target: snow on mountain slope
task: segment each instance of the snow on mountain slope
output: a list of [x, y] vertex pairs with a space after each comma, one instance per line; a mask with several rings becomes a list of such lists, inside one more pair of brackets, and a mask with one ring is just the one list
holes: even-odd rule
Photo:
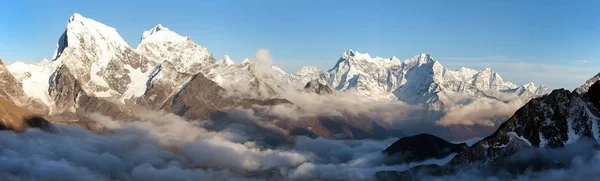
[[[131, 49], [119, 35], [115, 29], [91, 19], [85, 18], [79, 14], [75, 13], [69, 20], [65, 31], [59, 40], [53, 60], [58, 63], [66, 65], [73, 74], [82, 84], [83, 89], [89, 94], [98, 97], [119, 97], [130, 89], [137, 89], [138, 82], [147, 80], [138, 80], [141, 76], [130, 70], [138, 69], [142, 72], [147, 72], [151, 66], [147, 58], [137, 53]], [[130, 69], [126, 68], [130, 65]]]
[[29, 97], [37, 99], [48, 106], [52, 102], [48, 95], [49, 84], [49, 80], [51, 76], [57, 68], [57, 64], [44, 59], [42, 62], [35, 64], [29, 64], [22, 62], [15, 62], [7, 66], [8, 69], [22, 85], [24, 93]]
[[217, 64], [232, 65], [236, 63], [227, 55], [226, 55], [224, 56], [218, 61], [215, 63]]
[[193, 74], [200, 72], [200, 70], [209, 66], [215, 62], [214, 57], [210, 54], [206, 48], [199, 45], [192, 41], [191, 37], [183, 37], [159, 24], [150, 30], [143, 33], [141, 42], [136, 49], [139, 52], [149, 57], [158, 64], [162, 63], [164, 61], [168, 61], [172, 63], [178, 71]]
[[333, 67], [327, 71], [321, 71], [315, 67], [305, 67], [294, 74], [289, 74], [275, 66], [271, 65], [271, 61], [264, 62], [246, 59], [238, 65], [227, 56], [216, 62], [206, 48], [196, 44], [191, 38], [182, 36], [160, 25], [143, 33], [140, 43], [135, 50], [129, 47], [113, 28], [75, 13], [69, 20], [65, 31], [59, 40], [52, 62], [35, 65], [14, 64], [11, 73], [15, 74], [24, 86], [27, 95], [40, 99], [49, 105], [53, 101], [48, 98], [48, 81], [56, 71], [57, 67], [63, 66], [81, 85], [81, 89], [91, 96], [120, 101], [124, 104], [128, 99], [154, 96], [160, 102], [185, 84], [191, 76], [200, 73], [235, 95], [265, 98], [277, 97], [280, 92], [300, 90], [309, 81], [316, 80], [320, 83], [327, 85], [334, 90], [352, 92], [360, 98], [379, 100], [399, 100], [412, 104], [426, 104], [439, 110], [445, 105], [454, 103], [457, 95], [471, 97], [489, 97], [496, 92], [513, 93], [518, 92], [539, 94], [545, 89], [528, 86], [518, 86], [504, 80], [489, 68], [479, 71], [465, 68], [450, 70], [446, 68], [428, 54], [421, 54], [402, 62], [396, 57], [388, 58], [372, 57], [368, 54], [350, 50], [344, 52]]
[[595, 83], [596, 81], [600, 80], [600, 73], [598, 73], [598, 74], [589, 79], [581, 86], [574, 90], [579, 93], [583, 93], [587, 92], [591, 85]]
[[[397, 99], [412, 104], [420, 104], [425, 103], [438, 108], [451, 102], [440, 102], [440, 96], [458, 93], [462, 95], [474, 97], [491, 97], [490, 93], [499, 92], [524, 94], [529, 92], [526, 96], [546, 94], [548, 90], [544, 87], [518, 86], [501, 78], [499, 74], [489, 68], [479, 71], [466, 68], [461, 68], [457, 70], [450, 70], [434, 59], [428, 54], [421, 54], [402, 62], [395, 57], [387, 59], [377, 57], [373, 58], [368, 54], [349, 50], [344, 52], [333, 68], [325, 72], [312, 67], [305, 67], [295, 74], [282, 75], [283, 82], [306, 81], [316, 79], [327, 84], [338, 91], [353, 91], [362, 97], [376, 100]], [[451, 98], [441, 98], [449, 100]]]
[[231, 93], [240, 96], [246, 96], [254, 98], [269, 98], [275, 96], [280, 92], [286, 90], [288, 85], [282, 81], [281, 76], [287, 74], [277, 67], [273, 67], [269, 65], [263, 65], [257, 62], [246, 59], [240, 64], [230, 63], [226, 60], [219, 60], [220, 64], [213, 64], [210, 68], [203, 69], [202, 73], [208, 78], [212, 80], [222, 87], [229, 91]]
[[563, 89], [554, 90], [549, 94], [532, 100], [518, 110], [512, 117], [502, 124], [496, 132], [477, 143], [469, 150], [460, 154], [451, 161], [452, 165], [479, 162], [494, 162], [527, 148], [535, 147], [558, 148], [575, 143], [583, 138], [588, 138], [596, 142], [600, 141], [599, 121], [600, 109], [600, 82], [596, 81], [589, 86], [589, 91], [581, 94], [575, 91], [571, 92], [567, 90]]
[[19, 104], [23, 99], [24, 95], [22, 87], [14, 77], [9, 71], [1, 59], [0, 62], [0, 98], [3, 98], [9, 101], [9, 102]]
[[541, 85], [538, 87], [537, 88], [533, 82], [528, 82], [527, 84], [520, 86], [513, 92], [517, 93], [518, 95], [525, 96], [533, 96], [542, 95], [546, 94], [550, 92], [548, 88], [546, 86], [542, 85]]

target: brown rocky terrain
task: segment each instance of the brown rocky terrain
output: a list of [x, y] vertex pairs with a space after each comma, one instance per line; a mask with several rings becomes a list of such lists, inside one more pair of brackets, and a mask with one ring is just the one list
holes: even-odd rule
[[0, 98], [0, 130], [6, 130], [23, 131], [29, 128], [48, 128], [50, 124], [48, 121], [41, 116], [18, 106], [10, 102], [3, 98]]

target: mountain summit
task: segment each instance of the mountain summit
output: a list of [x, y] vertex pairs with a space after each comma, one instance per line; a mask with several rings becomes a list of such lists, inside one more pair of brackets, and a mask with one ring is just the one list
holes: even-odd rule
[[392, 100], [396, 99], [411, 104], [425, 104], [434, 109], [442, 109], [455, 103], [450, 97], [457, 95], [472, 97], [483, 97], [494, 98], [495, 93], [506, 93], [529, 97], [541, 95], [548, 93], [548, 89], [542, 86], [537, 88], [530, 85], [518, 86], [502, 79], [500, 75], [489, 68], [478, 71], [462, 67], [457, 70], [450, 70], [434, 59], [430, 54], [424, 53], [404, 61], [400, 61], [395, 57], [389, 58], [371, 57], [369, 54], [347, 49], [341, 56], [335, 65], [327, 71], [314, 70], [310, 68], [304, 68], [294, 75], [283, 76], [288, 80], [312, 80], [316, 79], [330, 86], [338, 91], [353, 91], [362, 97], [377, 100]]

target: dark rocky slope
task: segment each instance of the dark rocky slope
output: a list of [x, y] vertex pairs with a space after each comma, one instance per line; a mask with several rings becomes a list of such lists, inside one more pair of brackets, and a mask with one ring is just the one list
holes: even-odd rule
[[397, 164], [422, 161], [430, 159], [438, 159], [443, 158], [451, 154], [456, 153], [460, 153], [468, 149], [467, 143], [462, 143], [456, 144], [448, 142], [441, 138], [428, 134], [413, 135], [415, 136], [404, 137], [395, 142], [390, 146], [383, 151], [384, 154], [389, 155], [393, 162], [389, 162], [387, 163]]
[[583, 87], [571, 92], [563, 89], [555, 90], [548, 95], [533, 99], [521, 108], [491, 135], [476, 143], [469, 149], [453, 158], [451, 162], [444, 166], [423, 166], [403, 172], [386, 171], [377, 173], [376, 177], [380, 180], [413, 180], [418, 178], [413, 176], [425, 173], [447, 174], [458, 168], [471, 167], [475, 165], [511, 170], [518, 172], [523, 171], [510, 168], [527, 168], [535, 170], [541, 170], [551, 167], [564, 167], [566, 163], [527, 162], [516, 164], [507, 164], [506, 159], [524, 150], [539, 149], [553, 149], [562, 148], [586, 140], [591, 140], [596, 144], [600, 139], [600, 118], [600, 81], [596, 81], [588, 87]]

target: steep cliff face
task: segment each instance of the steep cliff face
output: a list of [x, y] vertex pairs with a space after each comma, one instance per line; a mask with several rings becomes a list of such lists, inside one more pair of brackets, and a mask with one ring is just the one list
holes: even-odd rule
[[82, 16], [78, 14], [74, 14], [69, 20], [65, 31], [59, 40], [55, 54], [52, 60], [56, 63], [67, 67], [71, 71], [73, 76], [80, 82], [82, 88], [88, 95], [92, 95], [96, 97], [113, 97], [130, 96], [139, 92], [137, 84], [145, 82], [144, 75], [149, 73], [149, 69], [153, 66], [149, 60], [129, 47], [125, 41], [120, 36], [115, 29], [91, 19]]
[[314, 93], [322, 95], [333, 95], [336, 93], [327, 85], [321, 84], [318, 80], [314, 79], [316, 80], [312, 80], [309, 82], [304, 86], [304, 90], [311, 93]]
[[23, 89], [21, 85], [8, 70], [0, 58], [0, 87], [2, 87], [2, 89], [0, 89], [0, 97], [4, 98], [7, 101], [14, 102], [18, 102], [23, 99], [25, 95], [24, 94]]
[[[550, 94], [538, 98], [534, 98], [518, 110], [492, 134], [478, 142], [468, 149], [459, 153], [445, 166], [420, 166], [403, 172], [389, 171], [383, 171], [376, 174], [377, 180], [414, 180], [425, 175], [438, 176], [460, 172], [460, 169], [475, 166], [480, 170], [487, 169], [487, 171], [499, 169], [514, 173], [521, 173], [525, 169], [536, 171], [552, 168], [563, 168], [566, 163], [555, 160], [549, 162], [537, 159], [533, 161], [525, 160], [521, 162], [509, 161], [508, 158], [521, 152], [533, 149], [546, 148], [551, 149], [564, 148], [583, 141], [591, 140], [596, 143], [600, 143], [600, 81], [594, 76], [581, 87], [572, 92], [564, 89], [553, 90]], [[402, 148], [411, 149], [406, 147]]]
[[190, 119], [210, 119], [210, 113], [219, 110], [217, 109], [235, 105], [233, 100], [225, 97], [226, 93], [225, 90], [215, 83], [207, 78], [202, 74], [197, 74], [192, 77], [190, 81], [183, 85], [179, 91], [167, 99], [165, 103], [161, 108], [162, 109]]
[[463, 164], [477, 162], [493, 162], [527, 148], [538, 147], [559, 148], [576, 142], [583, 137], [587, 137], [598, 141], [600, 133], [598, 124], [599, 108], [597, 101], [600, 90], [596, 87], [600, 86], [600, 82], [597, 82], [592, 85], [587, 93], [581, 94], [562, 89], [553, 91], [549, 95], [534, 99], [521, 108], [508, 120], [500, 126], [496, 132], [474, 145], [472, 149], [456, 157], [450, 164]]
[[81, 119], [90, 114], [96, 113], [114, 118], [115, 119], [126, 121], [134, 119], [132, 109], [127, 109], [115, 103], [101, 98], [90, 96], [83, 90], [80, 83], [72, 74], [67, 66], [61, 66], [51, 77], [51, 85], [48, 93], [53, 101], [53, 105], [50, 115], [59, 117], [62, 119]]

